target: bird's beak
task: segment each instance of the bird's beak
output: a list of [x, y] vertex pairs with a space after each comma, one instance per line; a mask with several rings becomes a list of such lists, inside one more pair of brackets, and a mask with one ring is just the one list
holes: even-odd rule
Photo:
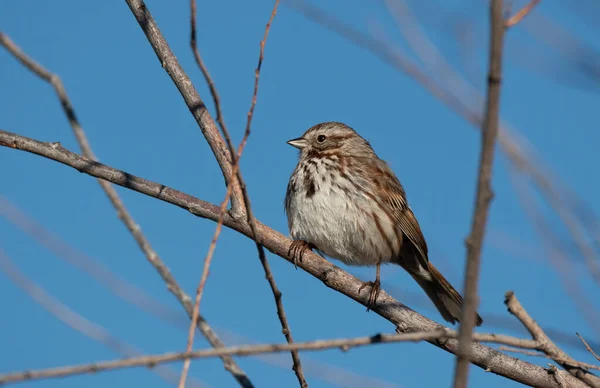
[[287, 145], [288, 144], [292, 146], [301, 150], [307, 146], [308, 146], [308, 141], [302, 137], [301, 137], [287, 141]]

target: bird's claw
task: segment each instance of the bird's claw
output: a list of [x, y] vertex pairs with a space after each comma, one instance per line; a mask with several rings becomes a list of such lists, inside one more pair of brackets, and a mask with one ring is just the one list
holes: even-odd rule
[[294, 240], [290, 246], [288, 250], [288, 256], [290, 256], [295, 267], [297, 269], [298, 262], [302, 262], [304, 254], [307, 249], [311, 250], [315, 247], [306, 241], [302, 240]]
[[371, 281], [363, 282], [358, 291], [359, 295], [363, 288], [370, 286], [371, 288], [369, 299], [367, 303], [367, 307], [366, 311], [368, 312], [369, 310], [375, 306], [377, 300], [380, 293], [381, 288], [380, 287], [380, 283], [379, 279], [374, 280], [376, 281]]

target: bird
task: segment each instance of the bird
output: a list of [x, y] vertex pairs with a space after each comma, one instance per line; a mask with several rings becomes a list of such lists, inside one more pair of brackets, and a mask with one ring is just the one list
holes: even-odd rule
[[[404, 188], [387, 163], [378, 157], [371, 145], [352, 128], [344, 123], [331, 121], [319, 123], [311, 127], [300, 137], [286, 142], [299, 150], [298, 162], [290, 177], [287, 187], [284, 205], [292, 241], [288, 254], [296, 266], [308, 249], [351, 266], [376, 266], [376, 280], [362, 283], [358, 292], [370, 285], [367, 309], [375, 307], [380, 291], [381, 264], [395, 264], [406, 270], [424, 291], [444, 319], [453, 324], [461, 321], [464, 302], [462, 297], [450, 283], [429, 260], [427, 243], [415, 215], [409, 206]], [[476, 314], [476, 326], [482, 325], [483, 319]]]

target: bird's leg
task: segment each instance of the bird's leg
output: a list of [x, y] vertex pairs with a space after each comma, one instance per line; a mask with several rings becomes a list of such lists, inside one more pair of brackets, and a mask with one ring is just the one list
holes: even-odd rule
[[290, 246], [288, 250], [288, 256], [292, 255], [291, 256], [292, 261], [296, 269], [298, 262], [302, 262], [303, 256], [306, 249], [311, 250], [317, 248], [312, 244], [304, 240], [294, 240]]
[[381, 263], [377, 263], [376, 268], [376, 277], [375, 281], [368, 281], [363, 283], [359, 288], [358, 293], [360, 293], [362, 289], [367, 286], [371, 286], [371, 290], [369, 298], [367, 305], [367, 311], [374, 307], [379, 295], [380, 291], [380, 271]]

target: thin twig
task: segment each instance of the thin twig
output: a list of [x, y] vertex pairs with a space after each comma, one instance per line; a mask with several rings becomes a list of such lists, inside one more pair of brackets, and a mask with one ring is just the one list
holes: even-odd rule
[[[0, 130], [0, 146], [29, 152], [56, 161], [88, 175], [106, 180], [117, 185], [177, 206], [199, 217], [205, 218], [216, 222], [220, 215], [219, 207], [159, 183], [147, 180], [88, 159], [67, 150], [58, 143], [42, 142], [12, 133]], [[471, 362], [488, 371], [527, 385], [557, 388], [557, 384], [544, 368], [502, 353], [496, 350], [478, 343], [472, 344]], [[298, 266], [322, 282], [328, 287], [365, 306], [368, 302], [368, 295], [357, 293], [362, 281], [312, 252], [306, 252], [302, 262]], [[427, 332], [436, 330], [440, 325], [419, 314], [396, 300], [382, 290], [378, 299], [379, 303], [371, 310], [396, 325], [402, 325], [406, 332]], [[292, 259], [289, 255], [290, 239], [256, 220], [256, 227], [263, 245], [272, 252], [291, 263]], [[222, 224], [252, 239], [253, 233], [247, 222], [226, 214]], [[454, 338], [442, 341], [427, 341], [441, 349], [455, 354], [458, 350], [458, 342]], [[573, 378], [572, 387], [584, 387], [583, 383]]]
[[[256, 225], [255, 218], [251, 209], [251, 205], [246, 190], [245, 184], [241, 180], [241, 187], [244, 194], [244, 198], [247, 214], [247, 220], [251, 228], [253, 236], [258, 252], [261, 264], [275, 300], [278, 318], [279, 318], [286, 341], [290, 344], [294, 343], [292, 334], [283, 305], [282, 298], [282, 294], [276, 283], [265, 254], [264, 248], [261, 243], [260, 235], [257, 230]], [[276, 0], [270, 17], [265, 29], [264, 36], [260, 43], [259, 59], [255, 73], [255, 78], [253, 94], [249, 111], [247, 117], [247, 122], [244, 136], [245, 140], [250, 134], [252, 121], [258, 93], [260, 74], [264, 57], [264, 51], [271, 25], [277, 12], [280, 0]], [[297, 351], [292, 350], [291, 355], [293, 363], [293, 368], [299, 383], [302, 388], [308, 387], [302, 368], [300, 357]]]
[[[251, 228], [261, 263], [275, 299], [278, 316], [282, 325], [282, 330], [288, 343], [293, 343], [293, 339], [282, 303], [281, 294], [276, 284], [268, 263], [264, 249], [260, 242], [260, 237], [257, 233], [248, 193], [239, 168], [239, 161], [250, 134], [254, 108], [256, 104], [261, 67], [264, 57], [264, 49], [270, 28], [277, 11], [280, 0], [276, 0], [269, 20], [266, 26], [264, 36], [260, 44], [259, 62], [255, 74], [254, 91], [245, 131], [236, 156], [233, 160], [233, 169], [232, 174], [236, 174], [241, 190], [246, 212], [247, 220]], [[194, 312], [199, 311], [200, 304], [216, 244], [220, 233], [228, 199], [231, 194], [230, 186], [228, 184], [226, 196], [220, 207], [220, 215], [214, 235], [210, 245], [197, 291]], [[292, 351], [293, 368], [302, 388], [308, 387], [303, 374], [298, 352]], [[184, 388], [185, 380], [190, 364], [190, 360], [186, 359], [183, 366], [179, 387]], [[192, 349], [195, 331], [190, 328], [186, 349], [189, 353]], [[191, 7], [195, 17], [195, 4], [192, 0]], [[194, 43], [193, 48], [199, 59], [199, 54]], [[195, 25], [191, 28], [195, 35]], [[213, 96], [216, 102], [218, 97]]]
[[[435, 330], [430, 332], [403, 333], [399, 334], [379, 334], [371, 336], [338, 339], [318, 340], [314, 341], [278, 344], [270, 344], [235, 346], [226, 348], [201, 350], [186, 352], [167, 353], [156, 355], [146, 355], [138, 357], [99, 362], [88, 364], [11, 373], [0, 375], [0, 384], [12, 382], [53, 378], [70, 376], [78, 374], [136, 367], [154, 367], [160, 364], [194, 358], [205, 358], [225, 355], [234, 356], [246, 356], [269, 353], [287, 352], [291, 350], [316, 351], [338, 348], [345, 352], [353, 348], [378, 344], [408, 342], [430, 341], [458, 337], [455, 331]], [[482, 341], [490, 340], [497, 343], [497, 337], [491, 334], [476, 334], [476, 338]], [[524, 344], [531, 346], [534, 341], [522, 340]]]
[[[46, 311], [72, 329], [94, 340], [99, 342], [108, 348], [124, 357], [138, 357], [144, 353], [111, 334], [107, 329], [96, 323], [91, 321], [70, 308], [55, 297], [38, 284], [35, 283], [19, 270], [17, 266], [1, 248], [0, 250], [0, 269], [12, 282], [32, 299], [36, 303]], [[171, 368], [162, 365], [151, 370], [168, 383], [173, 384], [178, 381], [178, 373]], [[197, 387], [201, 387], [201, 382], [194, 379], [191, 385]]]
[[[323, 361], [317, 361], [304, 354], [302, 360], [303, 369], [307, 376], [339, 388], [402, 388], [401, 383], [386, 381], [380, 376], [365, 375], [358, 373], [358, 371], [340, 367]], [[262, 354], [254, 355], [253, 358], [272, 366], [289, 371], [289, 354], [277, 353], [275, 354]], [[231, 346], [236, 345], [258, 345], [260, 343], [250, 338], [225, 330], [221, 330], [220, 334]], [[580, 344], [579, 339], [576, 343]]]
[[[196, 62], [202, 73], [209, 88], [215, 106], [216, 114], [216, 120], [220, 127], [231, 157], [231, 162], [233, 166], [236, 162], [236, 152], [229, 132], [224, 120], [222, 109], [221, 101], [218, 90], [202, 57], [199, 52], [197, 41], [197, 28], [196, 17], [197, 11], [196, 0], [190, 0], [190, 44]], [[241, 216], [245, 210], [241, 206], [242, 202], [242, 198], [232, 198], [232, 212], [237, 215]], [[229, 177], [229, 182], [233, 182], [233, 177]], [[238, 176], [240, 175], [238, 170]]]
[[508, 311], [518, 319], [530, 333], [532, 337], [539, 345], [536, 349], [544, 353], [550, 358], [560, 365], [573, 376], [592, 387], [596, 388], [600, 387], [600, 378], [584, 369], [582, 365], [589, 368], [592, 365], [586, 365], [573, 359], [558, 347], [546, 334], [537, 323], [527, 312], [520, 303], [512, 291], [505, 293], [505, 303], [508, 308]]
[[[193, 346], [195, 330], [194, 329], [194, 322], [200, 313], [200, 303], [203, 295], [203, 291], [206, 283], [215, 248], [221, 231], [227, 206], [231, 193], [231, 185], [228, 185], [226, 195], [219, 208], [219, 215], [216, 227], [207, 254], [205, 258], [202, 272], [198, 287], [197, 286], [195, 301], [193, 306], [191, 323], [189, 327], [188, 335], [186, 345], [186, 351], [190, 352]], [[184, 362], [178, 386], [180, 388], [184, 388], [186, 379], [191, 360], [188, 357]], [[238, 169], [239, 163], [234, 163], [233, 174]], [[244, 148], [240, 147], [240, 154], [243, 149]]]
[[582, 342], [588, 351], [599, 361], [600, 361], [600, 356], [599, 356], [595, 353], [591, 347], [583, 337], [578, 333], [576, 333], [576, 334]]
[[[233, 157], [218, 131], [217, 126], [189, 77], [182, 68], [161, 32], [143, 0], [125, 0], [153, 49], [160, 63], [172, 80], [183, 98], [186, 105], [192, 114], [214, 155], [223, 174], [226, 184], [233, 184], [232, 202], [237, 201], [241, 196], [239, 185], [235, 181], [231, 181], [233, 166]], [[232, 208], [241, 209], [240, 205], [232, 203]]]
[[477, 291], [482, 249], [490, 204], [493, 196], [491, 185], [493, 164], [499, 120], [500, 91], [502, 72], [502, 57], [504, 33], [503, 21], [503, 0], [492, 0], [490, 7], [490, 20], [491, 26], [490, 51], [487, 101], [482, 130], [482, 137], [477, 188], [471, 231], [466, 241], [467, 251], [467, 261], [464, 287], [465, 301], [459, 330], [460, 334], [459, 339], [460, 345], [455, 369], [454, 388], [466, 388], [470, 361], [471, 339], [476, 320], [476, 311], [478, 303], [478, 295]]
[[[174, 294], [190, 316], [192, 311], [190, 299], [176, 281], [162, 259], [158, 255], [142, 232], [140, 227], [134, 220], [116, 191], [106, 180], [98, 179], [99, 184], [108, 197], [111, 203], [116, 210], [118, 216], [131, 234], [149, 262], [156, 270], [166, 284], [169, 291]], [[49, 71], [36, 62], [26, 54], [5, 34], [0, 31], [0, 45], [4, 46], [14, 57], [32, 72], [53, 86], [59, 99], [77, 140], [85, 157], [94, 161], [98, 160], [94, 154], [85, 133], [76, 116], [69, 98], [59, 76]], [[231, 357], [222, 359], [226, 370], [231, 372], [241, 385], [248, 388], [252, 386], [249, 379]], [[225, 346], [203, 318], [191, 320], [193, 324], [197, 326], [212, 346], [217, 347]], [[208, 142], [212, 145], [208, 135], [205, 135]], [[178, 66], [175, 58], [174, 67]]]
[[530, 2], [519, 11], [511, 17], [506, 20], [504, 24], [505, 28], [509, 28], [512, 27], [517, 24], [533, 10], [533, 8], [542, 0], [531, 0]]
[[197, 44], [197, 36], [196, 15], [197, 13], [196, 0], [190, 0], [190, 43], [196, 62], [202, 73], [207, 83], [214, 102], [216, 113], [216, 120], [221, 128], [224, 138], [232, 156], [235, 154], [235, 149], [223, 117], [221, 101], [218, 91], [208, 69], [201, 56]]
[[[197, 36], [196, 19], [197, 9], [195, 0], [190, 0], [190, 45], [196, 61], [207, 83], [214, 102], [217, 115], [216, 120], [226, 141], [232, 160], [233, 169], [229, 178], [225, 197], [220, 206], [220, 216], [207, 253], [205, 258], [200, 280], [197, 288], [194, 306], [192, 314], [192, 323], [194, 317], [198, 316], [200, 312], [200, 304], [207, 279], [214, 252], [222, 228], [223, 218], [227, 208], [227, 204], [232, 194], [232, 184], [234, 175], [241, 178], [239, 171], [239, 159], [236, 155], [235, 148], [223, 117], [222, 108], [219, 94], [214, 82], [199, 52], [197, 45]], [[189, 368], [191, 363], [191, 359], [186, 359], [183, 365], [178, 387], [184, 388]], [[195, 331], [192, 324], [189, 328], [186, 346], [186, 351], [191, 352], [193, 345]], [[241, 214], [244, 209], [238, 208], [241, 204], [241, 197], [234, 202], [232, 198], [232, 212], [235, 214]], [[238, 183], [243, 182], [239, 178]]]

